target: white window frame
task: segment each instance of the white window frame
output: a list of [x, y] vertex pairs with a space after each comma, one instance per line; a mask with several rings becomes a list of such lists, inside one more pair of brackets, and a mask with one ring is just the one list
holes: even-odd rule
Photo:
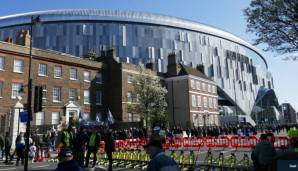
[[197, 90], [201, 90], [200, 86], [200, 82], [198, 81], [196, 81], [196, 88]]
[[96, 91], [96, 105], [102, 105], [102, 92], [100, 91]]
[[213, 99], [211, 98], [209, 98], [209, 108], [213, 108]]
[[91, 80], [91, 72], [89, 71], [84, 71], [84, 82], [90, 82]]
[[213, 84], [212, 88], [212, 92], [215, 93], [216, 93], [216, 88]]
[[133, 98], [132, 100], [132, 92], [127, 92], [127, 102], [132, 102]]
[[61, 87], [53, 87], [53, 94], [52, 92], [53, 96], [53, 101], [54, 103], [58, 103], [61, 102]]
[[217, 107], [217, 99], [215, 97], [213, 100], [213, 106], [215, 110]]
[[[76, 68], [70, 68], [69, 72], [69, 76], [70, 80], [77, 80], [78, 79], [78, 75], [77, 70]], [[74, 71], [76, 72], [73, 72]]]
[[207, 89], [210, 94], [211, 92], [211, 88], [210, 84], [207, 84], [207, 88], [209, 89]]
[[22, 86], [22, 83], [12, 83], [11, 96], [12, 99], [16, 99], [19, 95], [20, 97], [20, 90]]
[[133, 117], [132, 113], [127, 113], [128, 115], [128, 122], [133, 122]]
[[45, 112], [37, 112], [36, 115], [36, 125], [44, 125], [45, 123]]
[[192, 107], [197, 107], [196, 100], [196, 96], [195, 95], [191, 95]]
[[46, 102], [47, 96], [47, 92], [46, 85], [44, 85], [42, 86], [43, 90], [42, 97], [43, 102]]
[[204, 82], [202, 82], [202, 90], [205, 91], [206, 91], [206, 87], [204, 86], [206, 86]]
[[40, 63], [38, 69], [38, 76], [47, 76], [47, 64]]
[[61, 123], [60, 122], [60, 112], [52, 112], [51, 120], [51, 124], [53, 125]]
[[62, 67], [60, 66], [54, 66], [54, 78], [62, 78]]
[[207, 108], [208, 106], [207, 101], [207, 97], [203, 97], [204, 108]]
[[97, 73], [96, 76], [96, 83], [98, 84], [102, 84], [102, 73]]
[[1, 71], [5, 70], [5, 57], [1, 56], [0, 57], [0, 70], [3, 70]]
[[190, 80], [190, 85], [191, 89], [195, 89], [195, 81], [194, 80]]
[[[18, 59], [14, 59], [14, 63], [13, 72], [18, 73], [24, 73], [24, 60]], [[20, 62], [19, 64], [17, 63]]]
[[127, 79], [127, 83], [131, 84], [132, 82], [133, 84], [133, 76], [130, 74], [128, 74]]
[[88, 90], [84, 90], [84, 104], [90, 104], [90, 91]]
[[68, 93], [68, 99], [71, 101], [75, 101], [77, 98], [77, 89], [75, 88], [69, 88]]
[[201, 105], [202, 101], [201, 103], [202, 99], [201, 101], [201, 96], [197, 96], [197, 103], [198, 107], [202, 107], [202, 103]]

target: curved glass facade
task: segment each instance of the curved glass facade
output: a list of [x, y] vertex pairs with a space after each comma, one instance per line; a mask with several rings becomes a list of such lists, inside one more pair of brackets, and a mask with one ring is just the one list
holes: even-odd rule
[[[137, 18], [137, 14], [142, 15], [142, 13], [127, 13], [132, 15], [122, 16], [115, 11], [112, 18], [108, 10], [105, 18], [105, 13], [99, 10], [98, 14], [88, 15], [83, 13], [77, 14], [75, 9], [72, 13], [67, 15], [61, 12], [37, 13], [44, 22], [34, 27], [33, 38], [33, 46], [37, 48], [54, 50], [59, 51], [77, 56], [84, 57], [91, 50], [95, 50], [99, 55], [101, 50], [112, 48], [116, 48], [117, 54], [119, 61], [136, 64], [154, 61], [158, 72], [166, 72], [167, 64], [167, 56], [169, 53], [176, 52], [178, 61], [186, 65], [195, 67], [198, 65], [204, 65], [205, 72], [207, 76], [217, 82], [218, 86], [236, 102], [238, 106], [244, 113], [249, 114], [254, 104], [256, 93], [261, 85], [269, 88], [273, 87], [271, 75], [268, 71], [266, 61], [252, 46], [235, 36], [220, 30], [207, 26], [188, 21], [165, 16], [144, 14], [142, 17]], [[18, 32], [23, 29], [29, 29], [28, 19], [30, 19], [30, 15], [14, 16], [0, 19], [0, 40], [4, 40], [7, 37], [15, 38]], [[160, 17], [160, 19], [153, 19], [154, 15]], [[165, 21], [163, 25], [162, 18]], [[184, 21], [186, 25], [182, 26]]]

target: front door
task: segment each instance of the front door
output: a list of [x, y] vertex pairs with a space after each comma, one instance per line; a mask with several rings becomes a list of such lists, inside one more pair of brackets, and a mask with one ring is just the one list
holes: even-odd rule
[[77, 111], [73, 110], [72, 110], [70, 111], [69, 112], [69, 124], [72, 125], [76, 125], [76, 123], [78, 120], [77, 115], [78, 117]]
[[66, 109], [65, 114], [66, 114], [65, 117], [65, 122], [68, 126], [70, 124], [72, 125], [76, 125], [79, 119], [80, 107], [76, 102], [71, 101], [65, 105], [65, 111]]

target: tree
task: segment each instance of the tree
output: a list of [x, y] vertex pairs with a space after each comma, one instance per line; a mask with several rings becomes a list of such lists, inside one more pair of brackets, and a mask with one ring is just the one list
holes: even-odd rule
[[140, 73], [135, 79], [133, 83], [134, 91], [137, 96], [136, 95], [137, 101], [137, 103], [129, 106], [128, 107], [129, 111], [134, 113], [138, 113], [145, 119], [147, 130], [155, 123], [160, 123], [162, 127], [165, 127], [167, 124], [166, 109], [167, 105], [166, 100], [165, 98], [167, 93], [167, 89], [161, 86], [160, 80], [158, 76], [153, 71], [146, 69], [142, 66], [139, 66], [139, 73]]
[[282, 54], [288, 53], [297, 52], [298, 48], [298, 0], [252, 0], [249, 7], [244, 10], [244, 15], [246, 16], [247, 24], [247, 32], [254, 32], [257, 37], [254, 44], [257, 45], [263, 43], [265, 43], [269, 46], [264, 50], [269, 51], [275, 51]]

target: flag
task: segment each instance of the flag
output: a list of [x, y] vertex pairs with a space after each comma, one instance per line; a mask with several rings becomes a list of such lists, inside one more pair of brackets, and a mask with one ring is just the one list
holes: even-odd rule
[[110, 110], [108, 108], [108, 113], [107, 120], [108, 124], [114, 124], [115, 122], [115, 120]]
[[[20, 121], [21, 122], [27, 122], [28, 118], [28, 114], [27, 113], [29, 112], [26, 111], [21, 112], [19, 113]], [[29, 118], [31, 122], [33, 118], [32, 117], [32, 113], [30, 113]]]

